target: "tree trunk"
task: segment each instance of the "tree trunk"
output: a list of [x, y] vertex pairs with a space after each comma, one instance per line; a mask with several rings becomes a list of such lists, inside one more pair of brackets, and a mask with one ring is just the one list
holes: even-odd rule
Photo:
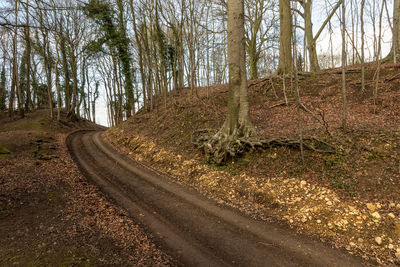
[[130, 6], [132, 17], [133, 26], [135, 38], [137, 44], [139, 57], [139, 68], [141, 77], [143, 100], [143, 109], [146, 111], [148, 108], [146, 92], [146, 80], [144, 68], [144, 59], [143, 48], [142, 43], [140, 39], [139, 32], [136, 22], [136, 19], [135, 12], [133, 4], [133, 0], [130, 0]]
[[211, 160], [219, 164], [231, 157], [236, 156], [244, 151], [248, 142], [257, 135], [250, 119], [250, 115], [246, 69], [244, 18], [244, 0], [230, 0], [228, 3], [228, 32], [227, 30], [228, 52], [229, 80], [228, 107], [228, 111], [226, 119], [222, 127], [217, 134], [211, 137], [206, 137], [205, 142], [202, 146], [205, 152]]
[[59, 56], [58, 43], [59, 38], [57, 35], [55, 38], [56, 57], [56, 61], [54, 65], [55, 78], [55, 82], [57, 97], [57, 121], [60, 121], [61, 117], [60, 112], [61, 114], [61, 97], [59, 81], [59, 77], [58, 66], [60, 58]]
[[257, 79], [258, 77], [258, 68], [257, 63], [258, 65], [258, 60], [256, 38], [253, 37], [254, 39], [249, 40], [247, 46], [247, 51], [249, 58], [250, 77], [252, 79]]
[[308, 50], [310, 67], [311, 72], [314, 72], [320, 69], [318, 61], [317, 53], [316, 48], [316, 42], [314, 42], [314, 38], [312, 28], [313, 27], [312, 22], [312, 0], [307, 0], [305, 3], [304, 9], [305, 25], [305, 34], [307, 42], [307, 46]]
[[396, 63], [398, 59], [399, 50], [400, 50], [399, 44], [400, 44], [399, 40], [400, 36], [400, 0], [394, 0], [393, 5], [393, 24], [392, 41], [392, 45], [391, 52], [388, 56], [389, 60], [392, 56], [395, 62]]
[[134, 101], [132, 72], [131, 65], [131, 61], [129, 53], [129, 40], [126, 33], [126, 25], [124, 17], [123, 18], [124, 12], [123, 4], [122, 0], [117, 0], [117, 4], [119, 12], [119, 34], [121, 39], [118, 43], [118, 53], [120, 60], [122, 64], [122, 71], [125, 77], [124, 82], [125, 92], [127, 101], [126, 105], [127, 113], [127, 117], [129, 117], [135, 113]]
[[66, 42], [64, 34], [62, 28], [62, 23], [60, 23], [60, 50], [62, 59], [62, 63], [64, 75], [64, 82], [65, 102], [65, 107], [67, 111], [69, 111], [71, 107], [71, 100], [70, 79], [70, 73], [68, 63], [66, 47]]
[[362, 92], [365, 92], [365, 53], [364, 49], [365, 41], [364, 19], [364, 14], [365, 0], [362, 0], [361, 3], [361, 88]]
[[68, 113], [68, 117], [73, 117], [78, 112], [76, 112], [78, 97], [78, 76], [77, 63], [77, 59], [75, 53], [75, 51], [73, 47], [70, 47], [70, 52], [72, 76], [73, 83], [72, 102]]
[[379, 19], [379, 24], [378, 43], [378, 50], [376, 55], [377, 67], [375, 75], [375, 87], [373, 92], [374, 106], [374, 114], [376, 114], [376, 110], [378, 93], [380, 76], [381, 60], [381, 46], [382, 26], [382, 19], [384, 7], [384, 1], [386, 0], [383, 0], [380, 12]]
[[291, 48], [292, 24], [292, 19], [290, 7], [290, 0], [279, 0], [280, 20], [280, 44], [279, 63], [277, 73], [282, 74], [290, 73], [292, 70], [292, 61], [293, 63]]
[[[32, 106], [31, 93], [30, 68], [31, 70], [31, 50], [30, 31], [30, 27], [25, 27], [25, 32], [26, 52], [26, 89], [25, 110], [29, 111]], [[28, 0], [26, 0], [26, 24], [29, 25], [29, 11]]]
[[345, 18], [346, 14], [345, 9], [345, 3], [343, 3], [342, 6], [342, 128], [345, 132], [347, 125], [347, 103], [346, 82], [346, 45], [345, 41], [346, 41], [345, 35], [346, 29], [346, 22]]
[[3, 61], [2, 69], [0, 75], [0, 111], [2, 111], [6, 110], [6, 98], [7, 94], [6, 87], [6, 82], [5, 65], [5, 61]]

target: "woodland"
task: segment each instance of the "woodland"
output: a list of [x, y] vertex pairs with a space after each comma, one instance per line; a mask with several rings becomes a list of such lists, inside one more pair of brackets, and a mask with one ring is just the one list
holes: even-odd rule
[[[160, 218], [185, 238], [189, 245], [200, 240], [211, 256], [225, 255], [227, 263], [252, 258], [250, 246], [240, 254], [228, 249], [220, 253], [218, 249], [227, 245], [243, 246], [236, 237], [226, 239], [221, 229], [253, 237], [241, 228], [226, 228], [224, 213], [211, 215], [215, 228], [197, 227], [209, 212], [199, 201], [187, 201], [175, 192], [198, 197], [206, 202], [253, 219], [266, 225], [303, 236], [307, 245], [312, 240], [328, 246], [345, 257], [313, 256], [306, 251], [305, 262], [317, 258], [321, 266], [336, 265], [350, 255], [366, 264], [400, 265], [400, 89], [400, 0], [50, 0], [0, 0], [0, 237], [0, 265], [40, 266], [45, 265], [179, 266], [181, 255], [164, 249], [162, 235], [145, 227], [142, 218]], [[276, 240], [254, 245], [272, 251], [285, 239], [289, 249], [299, 247], [285, 233]], [[141, 205], [152, 217], [146, 217], [134, 208]], [[139, 185], [154, 186], [143, 190], [132, 185], [135, 178]], [[156, 183], [171, 185], [179, 189], [169, 191]], [[191, 203], [186, 213], [181, 213], [181, 203]], [[276, 254], [278, 260], [297, 259]], [[221, 246], [210, 246], [215, 238]], [[209, 237], [196, 236], [198, 230]], [[276, 234], [262, 231], [268, 238]], [[175, 208], [170, 200], [179, 200]], [[158, 196], [170, 196], [169, 201]]]
[[[323, 1], [302, 0], [296, 1], [265, 1], [261, 0], [229, 1], [174, 0], [128, 1], [119, 0], [61, 1], [54, 0], [8, 1], [3, 0], [1, 5], [0, 28], [1, 46], [0, 109], [7, 112], [9, 117], [18, 116], [23, 117], [25, 112], [36, 109], [47, 108], [51, 119], [60, 120], [60, 111], [65, 110], [70, 119], [84, 118], [96, 122], [96, 106], [105, 101], [108, 125], [115, 126], [139, 112], [150, 112], [155, 109], [167, 109], [173, 95], [183, 90], [190, 90], [189, 97], [195, 101], [199, 94], [198, 88], [212, 86], [229, 82], [228, 114], [220, 132], [211, 135], [204, 131], [194, 133], [197, 137], [194, 143], [218, 163], [249, 149], [272, 145], [259, 137], [250, 120], [247, 79], [256, 79], [262, 77], [291, 77], [299, 118], [299, 140], [280, 140], [281, 145], [292, 145], [297, 142], [303, 152], [300, 91], [297, 85], [300, 75], [316, 73], [323, 68], [341, 67], [342, 79], [342, 129], [346, 129], [348, 113], [347, 109], [346, 74], [348, 65], [360, 64], [361, 92], [365, 92], [365, 63], [375, 62], [377, 67], [373, 78], [376, 84], [373, 89], [374, 108], [379, 93], [380, 63], [398, 60], [400, 4], [398, 0], [392, 2], [371, 0]], [[389, 27], [392, 34], [391, 52], [384, 56], [382, 52], [382, 35], [385, 27]], [[317, 44], [323, 33], [329, 38], [330, 53], [318, 56]], [[318, 20], [314, 21], [313, 10], [318, 4]], [[341, 50], [334, 48], [336, 43], [341, 43]], [[340, 29], [340, 36], [335, 35], [335, 29]]]

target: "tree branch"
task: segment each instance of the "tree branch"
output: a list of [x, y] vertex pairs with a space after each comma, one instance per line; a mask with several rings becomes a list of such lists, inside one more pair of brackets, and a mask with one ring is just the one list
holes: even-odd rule
[[336, 4], [333, 9], [329, 15], [325, 20], [321, 26], [319, 30], [313, 39], [313, 42], [317, 42], [316, 41], [319, 37], [323, 30], [327, 24], [329, 22], [336, 11], [340, 6], [342, 4], [343, 0], [339, 0]]

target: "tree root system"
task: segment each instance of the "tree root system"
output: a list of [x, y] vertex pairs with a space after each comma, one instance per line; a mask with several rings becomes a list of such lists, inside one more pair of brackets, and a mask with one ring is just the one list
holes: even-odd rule
[[[218, 164], [222, 164], [228, 160], [228, 159], [237, 157], [248, 151], [263, 149], [274, 147], [287, 147], [293, 149], [300, 149], [301, 143], [299, 139], [285, 139], [281, 138], [267, 139], [263, 139], [256, 137], [240, 137], [237, 135], [226, 135], [221, 132], [214, 133], [216, 131], [209, 129], [201, 129], [192, 133], [191, 142], [205, 153], [209, 162]], [[303, 148], [319, 153], [336, 153], [337, 151], [334, 146], [324, 141], [314, 137], [303, 138]]]

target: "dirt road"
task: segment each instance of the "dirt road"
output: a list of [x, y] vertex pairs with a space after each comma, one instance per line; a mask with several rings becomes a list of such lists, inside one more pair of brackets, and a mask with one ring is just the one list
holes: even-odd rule
[[189, 266], [358, 266], [367, 264], [360, 259], [311, 239], [297, 235], [278, 225], [273, 225], [251, 219], [231, 209], [219, 205], [205, 198], [195, 191], [181, 186], [158, 174], [136, 163], [117, 152], [101, 139], [101, 132], [90, 132], [80, 131], [69, 136], [67, 140], [68, 147], [73, 157], [83, 172], [111, 198], [119, 205], [126, 209], [133, 218], [147, 229], [166, 252], [177, 259], [182, 265]]

